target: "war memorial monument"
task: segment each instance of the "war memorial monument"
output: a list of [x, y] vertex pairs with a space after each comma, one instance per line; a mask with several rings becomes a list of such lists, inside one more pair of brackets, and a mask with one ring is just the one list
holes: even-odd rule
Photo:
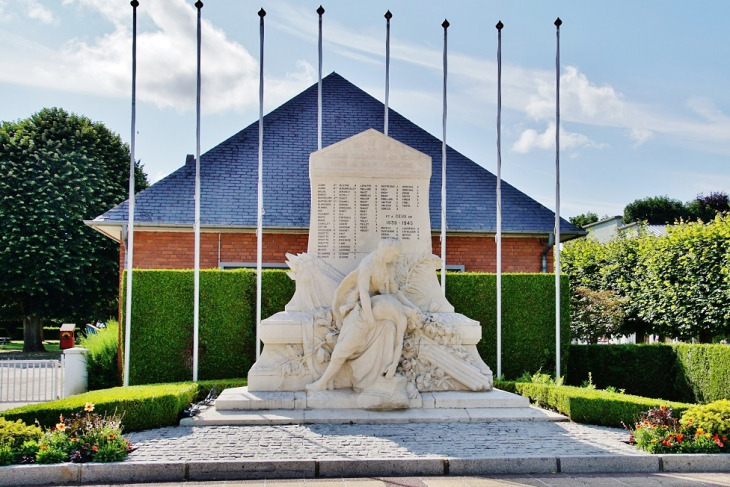
[[441, 266], [441, 259], [432, 253], [428, 198], [432, 158], [372, 128], [311, 154], [309, 168], [311, 191], [311, 214], [308, 252], [297, 255], [288, 254], [289, 276], [296, 281], [296, 292], [283, 311], [262, 321], [259, 333], [264, 348], [248, 375], [248, 387], [226, 389], [216, 401], [216, 412], [243, 410], [299, 410], [303, 409], [380, 410], [505, 407], [528, 408], [528, 399], [493, 389], [493, 373], [480, 357], [475, 346], [483, 336], [480, 323], [456, 312], [445, 297], [436, 272]]

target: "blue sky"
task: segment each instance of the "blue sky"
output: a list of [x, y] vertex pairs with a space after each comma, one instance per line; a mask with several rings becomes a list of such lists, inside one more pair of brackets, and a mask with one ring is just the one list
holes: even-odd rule
[[[592, 210], [600, 215], [621, 214], [625, 205], [638, 198], [665, 194], [687, 202], [699, 193], [730, 190], [730, 17], [730, 2], [630, 1], [457, 1], [325, 2], [324, 73], [336, 71], [380, 100], [384, 98], [384, 11], [392, 10], [391, 107], [435, 135], [441, 134], [441, 78], [442, 20], [449, 19], [449, 144], [494, 173], [496, 168], [496, 21], [503, 21], [503, 178], [545, 205], [554, 209], [554, 112], [555, 18], [561, 16], [561, 159], [562, 215], [570, 216]], [[24, 118], [44, 107], [58, 106], [104, 123], [128, 142], [130, 133], [131, 8], [127, 0], [0, 0], [0, 121]], [[258, 118], [258, 8], [266, 8], [265, 108], [268, 112], [316, 81], [316, 38], [318, 1], [277, 1], [206, 0], [204, 10], [202, 147], [206, 151]], [[192, 0], [139, 0], [138, 154], [153, 182], [176, 169], [195, 148], [195, 11]]]

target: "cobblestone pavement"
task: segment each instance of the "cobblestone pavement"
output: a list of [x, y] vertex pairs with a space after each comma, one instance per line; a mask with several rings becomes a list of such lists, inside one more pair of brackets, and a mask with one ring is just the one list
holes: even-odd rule
[[642, 453], [623, 442], [628, 439], [628, 433], [620, 429], [565, 423], [517, 421], [493, 423], [421, 423], [365, 425], [298, 425], [264, 426], [173, 427], [128, 434], [128, 438], [138, 449], [127, 457], [129, 461], [247, 460], [402, 458], [433, 457], [458, 457], [465, 458], [585, 455], [637, 455]]
[[707, 486], [730, 486], [730, 474], [713, 473], [695, 474], [612, 474], [578, 475], [555, 474], [550, 476], [542, 475], [463, 477], [433, 477], [375, 478], [296, 480], [266, 480], [203, 482], [181, 482], [152, 484], [114, 485], [114, 487], [139, 487], [143, 485], [161, 487], [347, 487], [480, 487], [515, 486], [562, 487], [594, 486], [598, 487], [613, 486], [639, 486], [654, 487], [669, 486], [673, 487], [688, 486], [694, 487]]

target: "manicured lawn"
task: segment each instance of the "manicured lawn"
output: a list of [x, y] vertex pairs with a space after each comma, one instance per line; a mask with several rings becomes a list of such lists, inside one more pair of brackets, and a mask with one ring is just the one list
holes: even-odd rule
[[[12, 341], [8, 344], [0, 346], [0, 350], [7, 351], [23, 351], [23, 341]], [[43, 342], [45, 347], [48, 352], [56, 352], [60, 351], [60, 345], [58, 341], [52, 341], [48, 340]]]
[[43, 342], [46, 352], [23, 353], [23, 341], [12, 341], [8, 344], [2, 345], [0, 347], [0, 360], [7, 359], [27, 360], [50, 359], [57, 359], [61, 353], [59, 341], [55, 340], [47, 340]]

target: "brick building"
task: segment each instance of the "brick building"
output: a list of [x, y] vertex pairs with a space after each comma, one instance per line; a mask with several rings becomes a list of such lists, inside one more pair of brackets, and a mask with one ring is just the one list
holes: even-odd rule
[[[309, 154], [317, 150], [317, 88], [315, 84], [264, 117], [264, 216], [263, 261], [265, 267], [285, 267], [285, 253], [307, 252], [310, 209]], [[249, 126], [201, 156], [201, 268], [255, 267], [258, 145], [258, 121]], [[447, 151], [447, 267], [455, 270], [496, 272], [496, 176], [450, 147]], [[184, 166], [136, 196], [134, 268], [193, 268], [194, 158], [189, 155]], [[504, 181], [502, 187], [503, 271], [508, 272], [538, 272], [552, 268], [552, 256], [548, 242], [554, 227], [554, 213]], [[337, 74], [333, 73], [323, 79], [323, 148], [371, 128], [383, 130], [384, 105]], [[434, 254], [440, 255], [441, 141], [392, 110], [389, 114], [389, 136], [430, 156], [433, 164], [429, 200]], [[124, 202], [86, 224], [119, 242], [125, 242], [129, 203]], [[563, 241], [584, 235], [584, 231], [562, 220], [561, 235]], [[124, 245], [120, 245], [120, 268], [124, 266]]]

